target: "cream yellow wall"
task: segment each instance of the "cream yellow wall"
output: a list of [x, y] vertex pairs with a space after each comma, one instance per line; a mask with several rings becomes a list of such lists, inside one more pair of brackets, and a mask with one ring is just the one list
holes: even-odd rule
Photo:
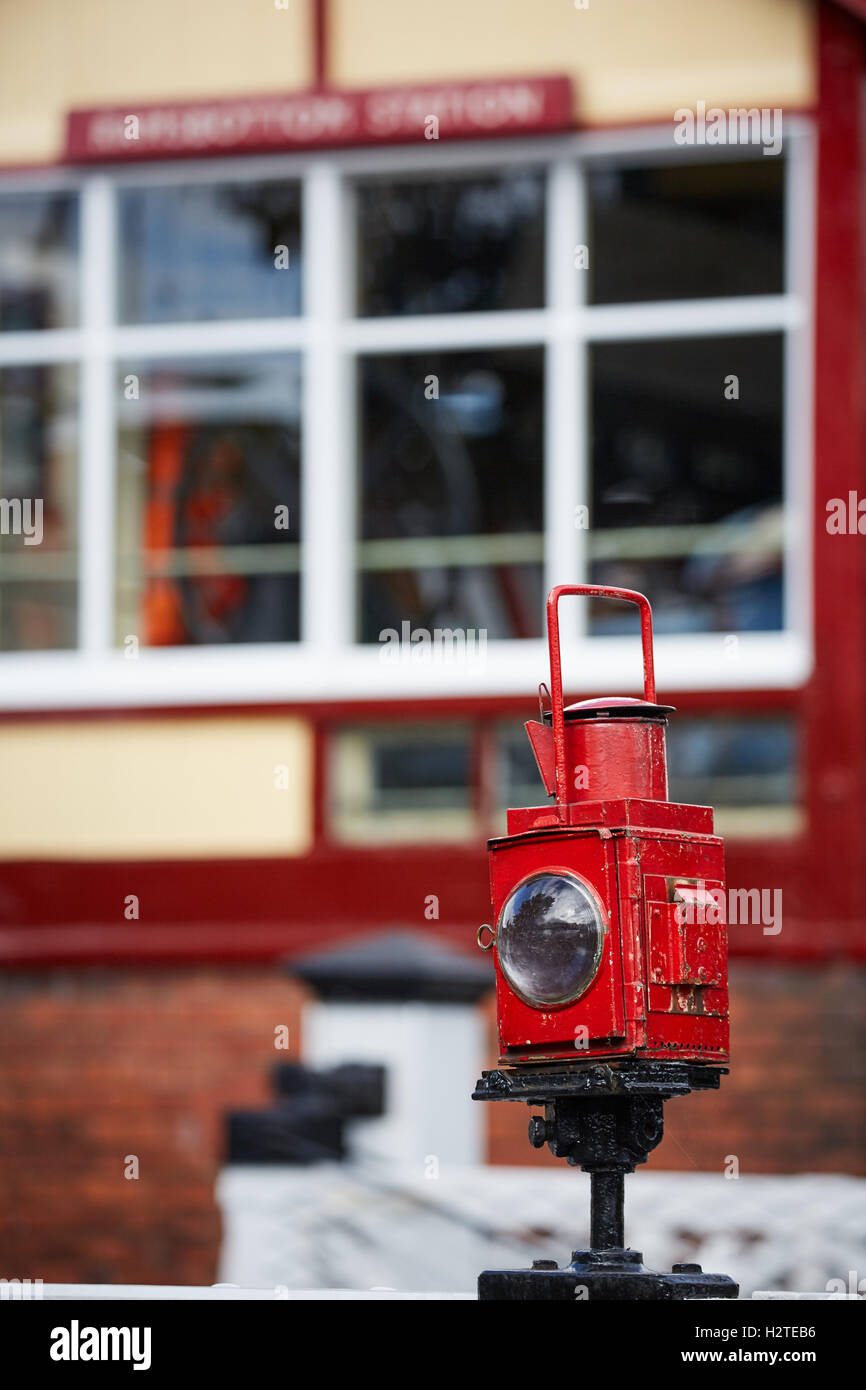
[[811, 0], [669, 0], [588, 0], [587, 9], [577, 9], [571, 0], [375, 0], [333, 0], [332, 72], [336, 81], [349, 86], [435, 81], [441, 78], [567, 73], [575, 80], [576, 116], [588, 124], [667, 118], [679, 107], [693, 107], [699, 98], [711, 105], [807, 106], [814, 100], [814, 5]]
[[[582, 123], [599, 124], [669, 118], [676, 108], [695, 104], [806, 107], [814, 101], [815, 0], [726, 0], [722, 6], [705, 0], [588, 0], [587, 9], [577, 9], [573, 0], [326, 0], [330, 10], [329, 43], [332, 81], [345, 87], [554, 72], [571, 74], [575, 83], [575, 115]], [[0, 0], [0, 165], [54, 160], [62, 154], [65, 112], [71, 107], [295, 90], [311, 82], [311, 26], [308, 0]]]
[[311, 836], [312, 739], [308, 724], [292, 717], [203, 717], [26, 722], [0, 725], [0, 859], [126, 859], [298, 855], [309, 847]]
[[62, 153], [67, 109], [136, 101], [185, 99], [287, 91], [307, 86], [311, 80], [310, 8], [306, 0], [287, 0], [287, 8], [280, 9], [270, 0], [0, 0], [0, 164], [56, 160]]

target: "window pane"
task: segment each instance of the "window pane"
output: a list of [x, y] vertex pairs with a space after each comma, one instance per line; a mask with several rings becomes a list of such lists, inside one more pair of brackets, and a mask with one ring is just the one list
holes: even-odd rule
[[[650, 595], [658, 632], [774, 630], [782, 627], [782, 336], [763, 336], [600, 344], [592, 347], [592, 493], [588, 542], [592, 582], [634, 588]], [[615, 606], [602, 601], [591, 606], [592, 632], [637, 631], [637, 612], [631, 605]], [[735, 388], [729, 378], [737, 377], [739, 399], [725, 399]]]
[[394, 183], [378, 181], [357, 186], [358, 243], [357, 248], [358, 313], [372, 316], [532, 308], [543, 303], [544, 185], [542, 172], [524, 169], [480, 177]]
[[117, 389], [122, 400], [119, 448], [118, 544], [118, 642], [133, 633], [146, 645], [297, 640], [299, 634], [300, 360], [293, 356], [123, 365]]
[[468, 730], [465, 725], [402, 725], [398, 728], [371, 726], [340, 731], [334, 742], [332, 765], [332, 818], [335, 835], [345, 841], [427, 841], [459, 838], [471, 830], [472, 820], [469, 784], [470, 750]]
[[670, 800], [716, 807], [716, 830], [723, 834], [752, 834], [763, 836], [795, 832], [799, 827], [796, 732], [794, 722], [789, 716], [761, 717], [719, 716], [689, 717], [674, 715], [667, 732]]
[[497, 770], [498, 774], [496, 794], [497, 824], [500, 831], [504, 832], [506, 824], [505, 812], [508, 808], [545, 805], [550, 799], [546, 793], [524, 725], [519, 723], [500, 726], [497, 731]]
[[77, 623], [77, 370], [71, 366], [30, 366], [5, 367], [0, 374], [0, 644], [3, 650], [40, 650], [75, 647]]
[[542, 350], [536, 348], [500, 351], [368, 357], [360, 361], [361, 451], [360, 546], [360, 641], [376, 642], [384, 629], [399, 629], [404, 621], [431, 631], [437, 626], [485, 629], [490, 637], [534, 637], [541, 632], [543, 536]]
[[119, 195], [120, 245], [119, 298], [123, 322], [161, 322], [290, 316], [300, 313], [301, 285], [300, 242], [300, 191], [297, 183], [274, 182], [179, 186], [122, 190]]
[[60, 193], [4, 195], [0, 200], [0, 331], [26, 331], [67, 327], [75, 323], [78, 311], [78, 203], [75, 194]]
[[614, 303], [783, 292], [784, 237], [783, 232], [784, 162], [775, 156], [746, 161], [722, 159], [709, 163], [686, 162], [651, 168], [594, 168], [589, 174], [589, 228], [590, 302]]

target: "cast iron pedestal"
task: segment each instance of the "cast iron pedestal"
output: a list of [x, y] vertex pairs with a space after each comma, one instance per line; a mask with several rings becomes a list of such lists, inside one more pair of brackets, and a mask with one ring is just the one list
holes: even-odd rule
[[530, 1270], [484, 1271], [478, 1281], [479, 1300], [671, 1300], [736, 1298], [740, 1288], [726, 1275], [704, 1274], [697, 1264], [677, 1264], [669, 1275], [645, 1269], [640, 1252], [624, 1248], [624, 1176], [645, 1160], [663, 1137], [663, 1102], [696, 1089], [716, 1089], [724, 1069], [702, 1063], [625, 1061], [518, 1070], [505, 1068], [483, 1073], [472, 1099], [517, 1101], [544, 1107], [545, 1115], [530, 1118], [529, 1143], [539, 1148], [547, 1144], [554, 1155], [591, 1173], [591, 1250], [573, 1252], [572, 1263], [560, 1269], [553, 1261], [536, 1260]]

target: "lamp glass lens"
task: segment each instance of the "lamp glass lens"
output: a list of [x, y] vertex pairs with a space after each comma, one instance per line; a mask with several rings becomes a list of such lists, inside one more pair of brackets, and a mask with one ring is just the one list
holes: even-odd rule
[[501, 913], [496, 940], [499, 965], [508, 983], [517, 995], [534, 1008], [558, 1007], [576, 1000], [591, 985], [600, 964], [604, 938], [604, 923], [595, 899], [578, 879], [558, 874], [542, 874], [525, 881], [510, 896]]

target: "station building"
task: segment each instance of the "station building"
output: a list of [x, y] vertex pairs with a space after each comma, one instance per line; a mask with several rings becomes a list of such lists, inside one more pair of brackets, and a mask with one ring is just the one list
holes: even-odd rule
[[[554, 583], [591, 581], [642, 589], [654, 605], [659, 694], [677, 709], [669, 735], [672, 798], [716, 806], [731, 888], [781, 894], [781, 917], [731, 925], [733, 1069], [721, 1094], [674, 1113], [658, 1164], [718, 1170], [733, 1151], [746, 1171], [863, 1171], [862, 1050], [866, 790], [866, 420], [864, 416], [864, 4], [859, 0], [730, 0], [723, 8], [645, 0], [436, 0], [188, 0], [135, 6], [35, 0], [0, 6], [0, 908], [8, 1252], [45, 1279], [208, 1283], [218, 1240], [212, 1191], [223, 1109], [263, 1095], [276, 1025], [295, 1025], [300, 994], [274, 966], [295, 952], [394, 926], [470, 948], [488, 909], [484, 840], [503, 829], [506, 805], [534, 804], [540, 790], [523, 728], [546, 670], [542, 597]], [[634, 615], [578, 603], [565, 611], [565, 674], [571, 698], [634, 690], [640, 673]], [[517, 1113], [490, 1116], [490, 1161], [533, 1162]], [[131, 1151], [156, 1190], [116, 1178]]]

